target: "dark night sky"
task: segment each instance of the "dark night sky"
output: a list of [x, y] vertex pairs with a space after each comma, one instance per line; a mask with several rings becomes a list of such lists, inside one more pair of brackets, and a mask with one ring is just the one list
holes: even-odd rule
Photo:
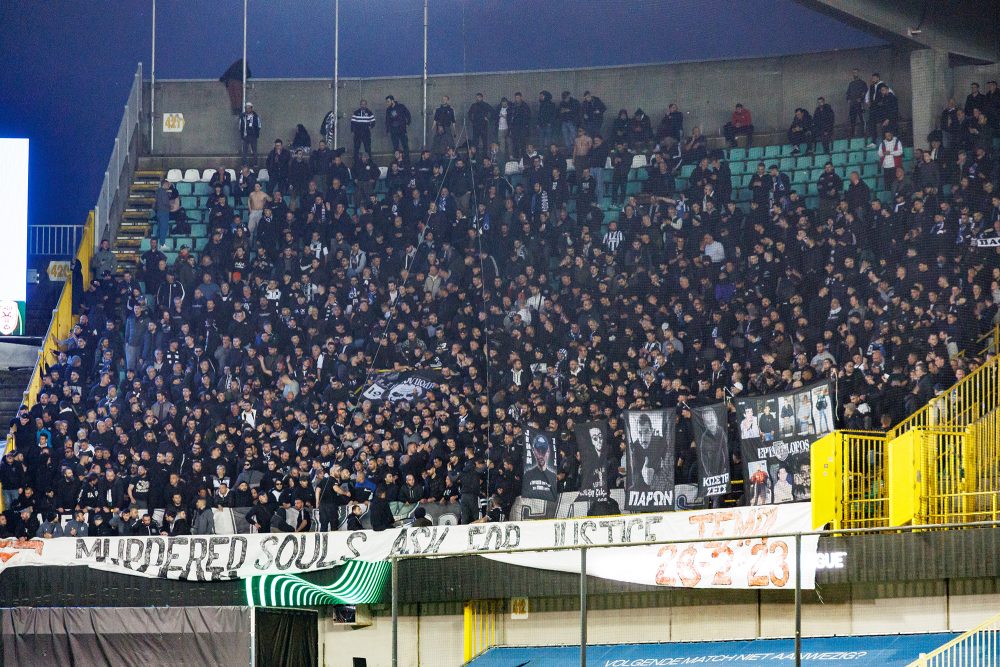
[[[882, 41], [786, 0], [430, 0], [430, 73], [560, 68], [755, 57], [878, 45]], [[30, 219], [33, 224], [81, 223], [96, 199], [136, 63], [142, 61], [149, 75], [151, 0], [0, 0], [0, 136], [30, 137], [32, 144]], [[333, 0], [250, 0], [248, 61], [256, 77], [333, 77]], [[157, 78], [217, 78], [241, 52], [242, 0], [160, 0], [158, 4]], [[341, 76], [415, 75], [421, 72], [423, 3], [419, 0], [341, 0]]]

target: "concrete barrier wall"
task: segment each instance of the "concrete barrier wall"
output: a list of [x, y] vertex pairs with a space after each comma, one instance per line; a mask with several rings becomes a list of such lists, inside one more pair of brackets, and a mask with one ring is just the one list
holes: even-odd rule
[[[708, 135], [717, 135], [738, 101], [750, 108], [758, 132], [785, 131], [797, 106], [813, 110], [817, 96], [825, 96], [835, 109], [839, 123], [848, 121], [844, 96], [852, 68], [858, 67], [865, 77], [876, 69], [893, 87], [899, 98], [901, 116], [909, 118], [911, 101], [908, 53], [888, 46], [770, 58], [576, 70], [444, 75], [429, 78], [427, 116], [421, 116], [422, 89], [420, 77], [340, 80], [339, 144], [351, 147], [349, 116], [363, 96], [380, 119], [374, 135], [373, 153], [389, 153], [390, 144], [383, 127], [384, 97], [390, 93], [410, 108], [414, 120], [409, 133], [411, 150], [422, 145], [421, 123], [432, 116], [443, 94], [451, 95], [460, 126], [476, 92], [483, 92], [491, 104], [520, 90], [536, 111], [538, 91], [549, 90], [557, 100], [562, 90], [570, 90], [580, 99], [586, 89], [601, 97], [608, 109], [604, 131], [608, 132], [619, 108], [627, 108], [631, 116], [637, 106], [642, 107], [657, 126], [669, 102], [676, 102], [686, 115], [685, 130], [700, 124]], [[169, 80], [156, 83], [155, 155], [232, 155], [239, 151], [238, 119], [231, 114], [224, 85], [214, 80]], [[322, 119], [332, 107], [332, 79], [274, 80], [251, 80], [248, 96], [262, 117], [264, 127], [259, 148], [266, 152], [276, 136], [290, 142], [297, 123], [305, 124], [316, 144]], [[185, 126], [183, 133], [162, 133], [162, 113], [184, 112]]]

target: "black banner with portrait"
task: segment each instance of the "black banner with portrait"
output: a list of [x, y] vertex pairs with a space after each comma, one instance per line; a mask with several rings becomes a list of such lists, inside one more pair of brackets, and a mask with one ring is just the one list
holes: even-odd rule
[[824, 381], [797, 390], [761, 396], [739, 398], [736, 403], [738, 416], [748, 504], [759, 505], [806, 501], [811, 498], [810, 463], [810, 449], [813, 442], [833, 430], [833, 410], [830, 382]]
[[697, 455], [701, 494], [705, 497], [725, 496], [730, 490], [730, 462], [727, 427], [727, 411], [724, 402], [713, 405], [691, 408], [691, 420]]
[[626, 453], [626, 509], [638, 511], [666, 511], [674, 509], [674, 488], [676, 463], [675, 448], [675, 408], [669, 408], [661, 410], [625, 411]]
[[574, 428], [577, 445], [580, 457], [580, 478], [579, 497], [591, 500], [604, 500], [608, 498], [609, 492], [608, 467], [608, 448], [607, 421], [593, 421], [576, 424]]
[[522, 497], [554, 501], [558, 499], [557, 461], [558, 453], [555, 435], [551, 433], [529, 427], [525, 429], [524, 442], [524, 469], [521, 493]]

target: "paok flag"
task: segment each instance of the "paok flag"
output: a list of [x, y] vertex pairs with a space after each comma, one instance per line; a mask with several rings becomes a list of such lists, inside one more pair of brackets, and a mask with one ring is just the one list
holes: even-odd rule
[[651, 512], [674, 509], [674, 487], [676, 460], [675, 453], [675, 408], [641, 411], [625, 411], [626, 446], [626, 509]]
[[524, 470], [521, 493], [523, 497], [554, 501], [558, 499], [557, 460], [558, 453], [555, 436], [551, 433], [533, 428], [526, 428], [524, 439]]
[[722, 496], [730, 491], [730, 474], [726, 407], [724, 403], [691, 408], [691, 419], [697, 454], [701, 494], [706, 497]]
[[606, 421], [593, 421], [576, 424], [574, 429], [580, 458], [580, 478], [579, 497], [591, 500], [604, 500], [608, 498], [609, 491], [608, 468], [608, 458], [609, 444]]

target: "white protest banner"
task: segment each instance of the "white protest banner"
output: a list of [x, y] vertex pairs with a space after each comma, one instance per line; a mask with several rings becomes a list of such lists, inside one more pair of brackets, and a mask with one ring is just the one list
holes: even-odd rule
[[[167, 537], [113, 537], [0, 540], [0, 572], [9, 567], [40, 565], [70, 566], [79, 565], [130, 575], [199, 581], [231, 580], [270, 574], [290, 574], [332, 568], [349, 560], [380, 561], [403, 555], [452, 556], [467, 554], [481, 555], [512, 564], [577, 573], [580, 554], [575, 550], [551, 551], [552, 547], [579, 546], [637, 545], [612, 549], [592, 549], [588, 554], [589, 575], [643, 584], [682, 587], [787, 588], [794, 585], [794, 540], [790, 538], [738, 539], [752, 535], [802, 532], [811, 529], [809, 504], [787, 505], [557, 520], [404, 528], [376, 532], [367, 530], [318, 533], [292, 533]], [[803, 537], [803, 588], [813, 588], [818, 537]], [[695, 544], [641, 545], [649, 541], [705, 539]], [[499, 553], [514, 548], [522, 553]], [[723, 543], [721, 537], [738, 538]]]

